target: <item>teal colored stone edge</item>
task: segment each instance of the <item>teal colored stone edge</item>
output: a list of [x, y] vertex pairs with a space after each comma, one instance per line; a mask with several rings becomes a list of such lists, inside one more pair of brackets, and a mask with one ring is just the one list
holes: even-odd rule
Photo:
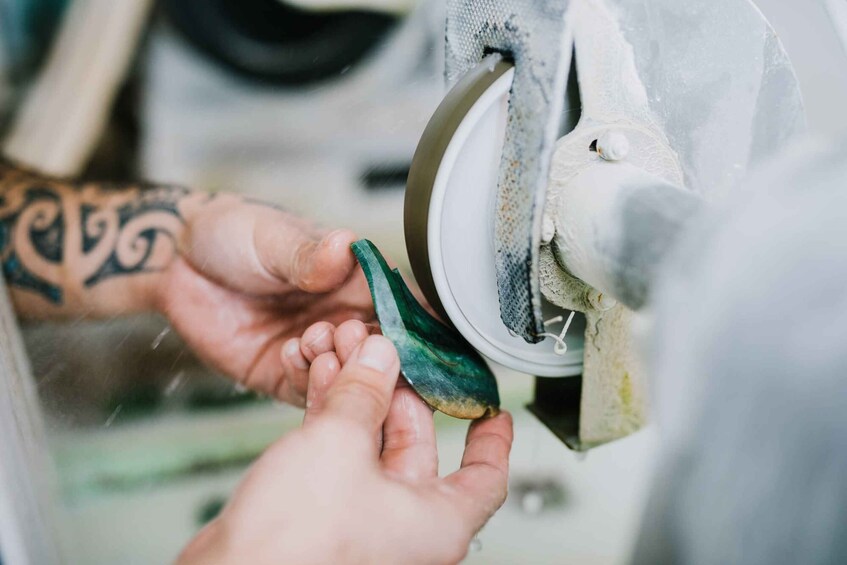
[[439, 321], [420, 305], [396, 269], [392, 270], [374, 244], [366, 239], [352, 244], [352, 249], [366, 276], [382, 332], [397, 348], [404, 377], [429, 406], [450, 416], [465, 419], [475, 419], [494, 415], [499, 412], [500, 400], [496, 379], [487, 364], [479, 354], [459, 333]]

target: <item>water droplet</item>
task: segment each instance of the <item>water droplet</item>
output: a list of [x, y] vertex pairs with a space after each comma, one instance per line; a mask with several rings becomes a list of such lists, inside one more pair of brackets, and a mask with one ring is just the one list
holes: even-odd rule
[[586, 460], [588, 456], [588, 452], [586, 451], [581, 451], [579, 452], [574, 452], [575, 457], [577, 461], [582, 462]]
[[161, 344], [165, 337], [169, 334], [171, 330], [170, 326], [166, 326], [157, 336], [153, 341], [151, 345], [151, 350], [156, 350]]
[[482, 549], [482, 543], [478, 535], [471, 539], [469, 546], [469, 552], [474, 553], [479, 553]]
[[526, 492], [521, 499], [521, 507], [525, 514], [534, 516], [538, 515], [544, 510], [544, 497], [543, 493], [535, 490], [531, 490]]

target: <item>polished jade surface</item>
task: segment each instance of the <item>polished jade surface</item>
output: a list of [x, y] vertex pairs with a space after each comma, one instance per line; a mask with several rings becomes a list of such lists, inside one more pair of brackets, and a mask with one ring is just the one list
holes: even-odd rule
[[500, 402], [496, 379], [486, 363], [473, 347], [457, 332], [430, 315], [418, 302], [406, 285], [398, 271], [390, 268], [374, 244], [366, 239], [353, 244], [352, 248], [366, 276], [382, 332], [398, 349], [402, 373], [412, 387], [432, 408], [457, 418], [474, 419], [495, 415], [499, 410]]

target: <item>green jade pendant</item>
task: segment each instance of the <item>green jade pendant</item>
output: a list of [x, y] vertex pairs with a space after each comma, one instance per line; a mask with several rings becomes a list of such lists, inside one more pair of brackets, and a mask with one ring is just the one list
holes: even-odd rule
[[366, 276], [383, 335], [392, 341], [398, 351], [403, 376], [430, 407], [453, 417], [464, 419], [475, 419], [493, 416], [499, 412], [500, 400], [495, 377], [478, 352], [458, 333], [433, 317], [421, 306], [408, 288], [397, 270], [391, 270], [373, 243], [367, 240], [360, 240], [352, 245], [352, 249]]

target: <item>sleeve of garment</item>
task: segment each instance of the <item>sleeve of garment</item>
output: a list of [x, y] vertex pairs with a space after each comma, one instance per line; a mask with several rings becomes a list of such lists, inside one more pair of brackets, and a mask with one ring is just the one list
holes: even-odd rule
[[654, 300], [654, 325], [649, 356], [653, 385], [653, 408], [663, 435], [664, 447], [633, 562], [639, 565], [741, 563], [749, 565], [792, 563], [815, 565], [847, 563], [847, 361], [847, 141], [799, 146], [747, 182], [732, 198], [692, 228], [667, 266]]

